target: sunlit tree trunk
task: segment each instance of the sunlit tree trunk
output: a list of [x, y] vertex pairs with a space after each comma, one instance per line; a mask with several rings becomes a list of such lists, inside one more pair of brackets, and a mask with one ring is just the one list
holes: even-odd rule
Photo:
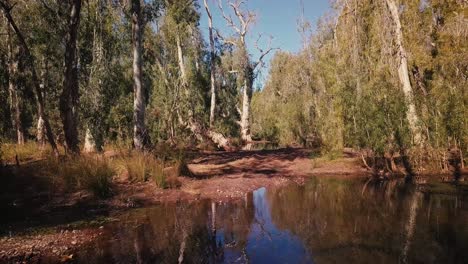
[[210, 76], [211, 90], [210, 114], [210, 127], [213, 127], [215, 120], [216, 97], [216, 81], [215, 76], [216, 72], [215, 57], [215, 46], [213, 32], [213, 26], [212, 15], [209, 8], [207, 1], [208, 0], [204, 0], [204, 4], [208, 17], [209, 34], [210, 44], [210, 58], [211, 58], [210, 62], [211, 72]]
[[176, 37], [176, 41], [178, 58], [179, 67], [181, 75], [182, 82], [185, 87], [184, 87], [186, 92], [187, 92], [188, 87], [186, 87], [188, 84], [187, 76], [186, 71], [185, 64], [184, 60], [182, 47], [180, 37], [178, 33], [177, 33]]
[[393, 21], [394, 30], [395, 38], [395, 42], [397, 46], [398, 64], [398, 74], [406, 100], [407, 105], [408, 109], [406, 114], [409, 125], [414, 139], [414, 143], [419, 144], [421, 143], [421, 132], [418, 126], [419, 119], [416, 111], [416, 107], [414, 101], [414, 97], [413, 92], [410, 81], [408, 69], [407, 55], [403, 45], [403, 37], [402, 28], [400, 20], [398, 8], [394, 0], [385, 0]]
[[251, 77], [253, 73], [249, 66], [246, 70], [243, 91], [242, 107], [241, 118], [241, 136], [244, 141], [248, 142], [252, 141], [251, 134], [251, 127], [250, 116], [251, 102], [253, 91], [253, 85]]
[[85, 153], [89, 153], [96, 152], [96, 144], [93, 136], [90, 129], [88, 127], [86, 130], [85, 136], [84, 149], [83, 149]]
[[142, 24], [142, 8], [140, 0], [132, 0], [132, 33], [133, 55], [133, 67], [134, 109], [134, 138], [133, 136], [134, 147], [139, 150], [144, 149], [146, 141], [145, 114], [145, 95], [142, 84], [142, 37], [143, 31]]
[[10, 12], [12, 8], [8, 3], [9, 2], [0, 1], [0, 6], [11, 27], [12, 27], [25, 54], [27, 65], [29, 65], [31, 72], [33, 85], [36, 98], [37, 106], [38, 116], [44, 120], [44, 124], [46, 131], [47, 138], [53, 150], [55, 155], [58, 156], [58, 151], [50, 124], [47, 116], [45, 112], [43, 99], [37, 74], [35, 67], [35, 63], [34, 58], [31, 53], [23, 35], [17, 26]]
[[78, 113], [79, 91], [78, 66], [77, 41], [79, 30], [81, 4], [81, 0], [70, 0], [70, 14], [68, 24], [68, 29], [65, 46], [65, 70], [62, 94], [60, 100], [60, 108], [66, 145], [67, 150], [75, 154], [79, 154], [78, 123]]
[[[210, 130], [212, 129], [206, 130], [195, 120], [193, 112], [189, 107], [188, 114], [188, 119], [186, 123], [179, 115], [179, 123], [183, 124], [187, 123], [187, 126], [192, 132], [197, 139], [197, 140], [202, 142], [207, 138], [217, 145], [217, 146], [226, 150], [231, 149], [229, 140], [225, 138], [223, 134]], [[177, 34], [176, 38], [176, 42], [178, 54], [178, 60], [179, 68], [180, 72], [184, 91], [185, 91], [186, 95], [189, 95], [188, 86], [188, 81], [187, 77], [183, 51], [180, 38]]]

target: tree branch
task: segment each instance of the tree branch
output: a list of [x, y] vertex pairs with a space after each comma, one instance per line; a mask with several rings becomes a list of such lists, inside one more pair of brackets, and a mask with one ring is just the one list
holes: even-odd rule
[[260, 48], [258, 44], [258, 43], [262, 37], [262, 36], [260, 33], [259, 36], [256, 41], [254, 45], [255, 47], [260, 53], [261, 54], [259, 58], [256, 63], [253, 64], [253, 68], [254, 70], [260, 65], [262, 68], [265, 64], [263, 60], [264, 58], [264, 57], [274, 50], [279, 50], [279, 48], [273, 48], [272, 46], [272, 42], [273, 38], [274, 37], [270, 36], [267, 48], [265, 49]]
[[224, 19], [225, 19], [228, 25], [229, 26], [235, 30], [238, 34], [241, 34], [241, 31], [239, 27], [234, 23], [232, 18], [231, 16], [226, 14], [223, 9], [221, 0], [218, 0], [218, 6]]

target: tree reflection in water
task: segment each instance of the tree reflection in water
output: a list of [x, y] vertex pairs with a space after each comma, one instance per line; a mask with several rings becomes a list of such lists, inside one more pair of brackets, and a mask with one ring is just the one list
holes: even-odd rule
[[359, 179], [313, 178], [304, 186], [293, 185], [283, 188], [267, 190], [263, 188], [245, 196], [242, 200], [226, 203], [217, 203], [209, 201], [163, 205], [157, 207], [134, 210], [120, 216], [118, 221], [104, 227], [104, 234], [97, 242], [78, 253], [78, 262], [89, 263], [312, 263], [337, 263], [461, 263], [468, 259], [468, 213], [466, 192], [455, 186], [436, 184], [419, 187], [399, 181], [391, 181], [374, 183]]

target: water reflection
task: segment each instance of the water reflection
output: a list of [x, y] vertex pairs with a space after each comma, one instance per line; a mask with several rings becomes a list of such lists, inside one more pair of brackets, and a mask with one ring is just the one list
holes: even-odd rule
[[323, 263], [463, 263], [468, 257], [468, 212], [466, 192], [457, 187], [437, 184], [419, 187], [399, 181], [380, 183], [370, 183], [360, 179], [354, 180], [350, 179], [314, 178], [304, 186], [292, 186], [270, 190], [260, 189], [236, 202], [220, 203], [205, 201], [173, 205], [162, 205], [154, 208], [134, 210], [119, 217], [120, 221], [105, 227], [105, 234], [94, 244], [78, 253], [78, 262], [90, 263]]

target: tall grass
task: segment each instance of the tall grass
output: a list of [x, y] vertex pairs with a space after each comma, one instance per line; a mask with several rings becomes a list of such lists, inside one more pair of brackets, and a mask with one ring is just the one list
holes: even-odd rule
[[115, 163], [121, 174], [127, 174], [129, 182], [146, 182], [153, 179], [157, 186], [161, 188], [166, 188], [166, 176], [164, 170], [165, 162], [157, 158], [151, 153], [131, 152], [129, 155], [125, 155], [116, 160]]
[[3, 155], [3, 159], [6, 162], [11, 163], [28, 161], [40, 159], [47, 156], [51, 153], [50, 147], [40, 148], [36, 142], [30, 141], [22, 145], [11, 143], [4, 143], [2, 146]]
[[45, 169], [47, 174], [52, 177], [58, 177], [59, 179], [63, 179], [64, 186], [67, 191], [74, 191], [82, 189], [86, 189], [92, 192], [96, 196], [102, 198], [106, 198], [112, 195], [112, 180], [115, 174], [115, 172], [108, 160], [100, 157], [92, 157], [82, 156], [80, 157], [75, 157], [64, 160], [59, 160], [55, 158], [51, 158], [47, 159]]

